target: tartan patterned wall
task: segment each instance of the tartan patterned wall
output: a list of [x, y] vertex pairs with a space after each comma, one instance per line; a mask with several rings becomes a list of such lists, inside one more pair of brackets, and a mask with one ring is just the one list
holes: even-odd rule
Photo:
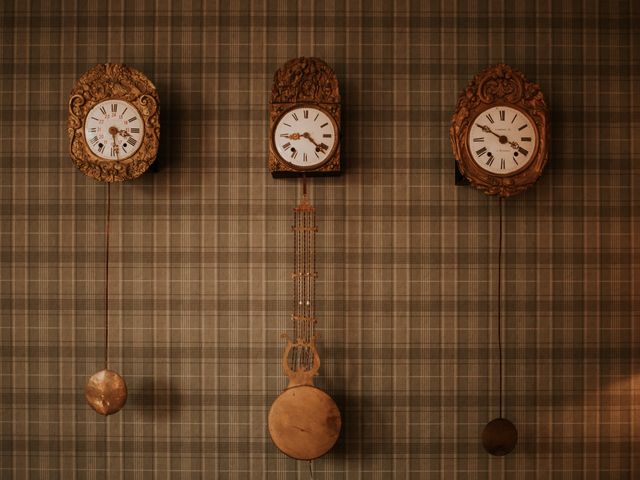
[[[291, 217], [302, 188], [297, 180], [273, 180], [267, 172], [268, 101], [273, 71], [291, 56], [320, 56], [336, 69], [343, 94], [343, 177], [311, 180], [310, 194], [318, 210], [320, 352], [323, 363], [317, 383], [337, 400], [343, 414], [343, 436], [333, 452], [313, 464], [315, 478], [508, 479], [639, 478], [640, 459], [640, 236], [640, 7], [636, 1], [324, 1], [224, 2], [7, 0], [0, 3], [0, 250], [1, 479], [308, 478], [308, 465], [285, 458], [270, 442], [266, 428], [267, 409], [286, 384], [279, 360], [285, 343], [278, 336], [290, 328]], [[505, 415], [519, 427], [520, 443], [508, 458], [491, 458], [480, 447], [479, 432], [497, 413], [496, 305], [498, 202], [468, 187], [455, 187], [448, 128], [457, 96], [475, 72], [504, 60], [543, 86], [553, 113], [550, 164], [534, 189], [505, 202], [504, 284]], [[87, 407], [82, 392], [87, 377], [102, 367], [105, 186], [79, 173], [69, 159], [66, 127], [68, 94], [75, 80], [93, 64], [105, 61], [126, 63], [145, 72], [158, 86], [162, 109], [161, 153], [153, 169], [138, 180], [112, 186], [111, 289], [112, 365], [128, 382], [130, 400], [123, 411], [105, 420]]]

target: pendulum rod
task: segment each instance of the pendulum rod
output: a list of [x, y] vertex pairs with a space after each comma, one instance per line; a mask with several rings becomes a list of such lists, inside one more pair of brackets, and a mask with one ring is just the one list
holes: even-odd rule
[[108, 369], [108, 356], [109, 334], [109, 258], [110, 216], [111, 204], [110, 183], [107, 183], [107, 196], [106, 207], [105, 230], [105, 369]]
[[497, 329], [498, 341], [499, 363], [499, 417], [502, 418], [503, 408], [503, 369], [502, 348], [501, 329], [502, 325], [501, 318], [501, 305], [502, 301], [501, 292], [502, 251], [503, 209], [502, 197], [499, 197], [499, 236], [498, 259], [498, 278], [497, 291], [498, 295], [497, 314]]
[[303, 197], [300, 203], [294, 210], [294, 270], [293, 274], [294, 288], [294, 309], [293, 313], [294, 333], [294, 345], [291, 358], [292, 366], [295, 370], [309, 371], [313, 368], [314, 352], [310, 345], [314, 338], [315, 310], [315, 234], [317, 230], [315, 223], [315, 209], [308, 201], [306, 189], [306, 178], [303, 177]]

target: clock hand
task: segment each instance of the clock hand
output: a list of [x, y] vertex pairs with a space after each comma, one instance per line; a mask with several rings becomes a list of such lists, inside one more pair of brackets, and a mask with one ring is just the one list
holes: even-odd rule
[[293, 133], [286, 136], [286, 138], [294, 140], [296, 140], [300, 139], [301, 135], [298, 133]]
[[498, 135], [497, 133], [493, 132], [489, 126], [485, 125], [477, 124], [479, 128], [481, 128], [484, 132], [493, 134], [494, 135], [500, 139], [501, 143], [507, 143], [502, 141], [503, 137], [505, 139], [507, 138], [504, 136]]
[[308, 132], [305, 132], [301, 135], [305, 138], [311, 141], [315, 146], [321, 150], [324, 150], [324, 148], [314, 140]]
[[117, 144], [116, 137], [117, 134], [119, 133], [117, 128], [115, 127], [110, 127], [108, 132], [112, 135], [113, 139], [113, 148], [116, 155], [117, 162], [118, 160], [119, 162], [119, 157], [118, 152], [119, 154], [119, 148]]
[[119, 147], [116, 142], [115, 135], [114, 136], [114, 141], [113, 148], [116, 156], [116, 160], [119, 161]]
[[481, 128], [484, 132], [493, 134], [494, 135], [499, 138], [500, 143], [504, 144], [507, 143], [515, 149], [516, 149], [520, 148], [517, 142], [512, 142], [504, 135], [500, 135], [492, 131], [490, 127], [486, 125], [483, 125], [477, 124], [479, 128]]
[[120, 131], [116, 132], [124, 137], [130, 137], [131, 135], [127, 132], [124, 130], [118, 130]]

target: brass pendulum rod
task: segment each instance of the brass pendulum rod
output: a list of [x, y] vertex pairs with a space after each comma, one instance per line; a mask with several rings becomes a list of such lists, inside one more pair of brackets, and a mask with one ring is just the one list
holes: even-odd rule
[[292, 227], [294, 235], [294, 269], [292, 273], [293, 287], [294, 294], [292, 319], [293, 323], [293, 339], [289, 339], [283, 360], [283, 367], [290, 378], [290, 385], [299, 384], [312, 384], [312, 378], [316, 375], [319, 368], [320, 362], [315, 345], [315, 279], [317, 275], [315, 269], [315, 236], [317, 229], [315, 223], [315, 209], [310, 203], [307, 196], [305, 176], [303, 178], [303, 196], [298, 206], [294, 208], [294, 221]]
[[109, 248], [110, 226], [111, 194], [110, 196], [110, 184], [108, 181], [107, 186], [106, 219], [105, 222], [105, 369], [108, 369], [108, 356], [109, 334], [109, 258]]
[[497, 314], [497, 331], [498, 341], [499, 363], [499, 417], [502, 418], [503, 410], [503, 366], [502, 351], [501, 328], [501, 304], [502, 300], [501, 293], [501, 281], [502, 259], [502, 242], [503, 202], [502, 197], [499, 197], [499, 237], [498, 260], [498, 280], [497, 291], [498, 295]]

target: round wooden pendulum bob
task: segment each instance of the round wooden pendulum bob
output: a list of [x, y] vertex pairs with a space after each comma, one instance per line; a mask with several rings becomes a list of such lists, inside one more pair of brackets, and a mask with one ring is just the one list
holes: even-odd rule
[[269, 433], [275, 445], [285, 454], [294, 459], [308, 461], [316, 459], [327, 453], [334, 445], [339, 437], [341, 426], [341, 417], [339, 409], [331, 397], [319, 388], [307, 385], [299, 385], [284, 390], [273, 404], [269, 413], [268, 422]]
[[96, 373], [90, 377], [85, 387], [85, 396], [89, 404], [97, 413], [107, 416], [118, 412], [125, 405], [127, 398], [127, 388], [124, 380], [118, 373], [105, 369]]
[[496, 418], [489, 422], [482, 431], [482, 442], [483, 446], [488, 453], [495, 456], [503, 456], [509, 454], [516, 446], [518, 437], [517, 430], [513, 423], [507, 419], [503, 418]]

